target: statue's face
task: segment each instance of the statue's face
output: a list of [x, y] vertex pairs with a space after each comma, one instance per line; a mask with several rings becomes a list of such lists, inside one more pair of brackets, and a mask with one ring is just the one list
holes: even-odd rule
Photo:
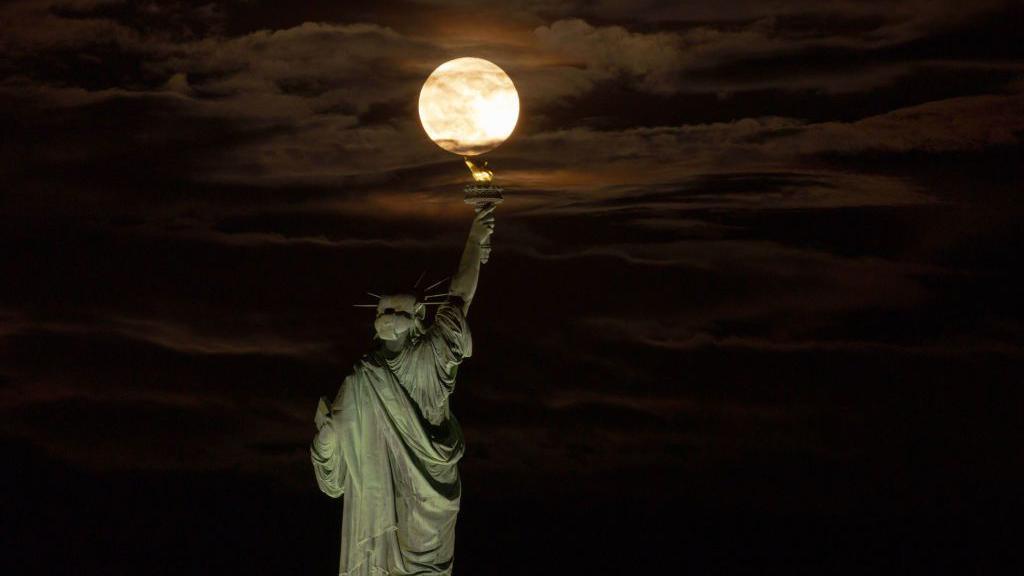
[[377, 309], [377, 315], [374, 326], [378, 337], [383, 340], [396, 340], [409, 331], [414, 325], [417, 313], [416, 300], [415, 296], [409, 295], [385, 295], [380, 298]]

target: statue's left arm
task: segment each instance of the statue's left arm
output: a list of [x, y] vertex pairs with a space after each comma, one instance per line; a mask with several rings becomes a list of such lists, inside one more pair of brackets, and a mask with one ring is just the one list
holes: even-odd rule
[[485, 255], [484, 250], [491, 250], [486, 242], [493, 232], [495, 225], [494, 204], [480, 209], [474, 218], [460, 262], [458, 270], [451, 282], [449, 291], [451, 299], [460, 304], [463, 314], [468, 314], [468, 310], [476, 291], [481, 265]]
[[347, 473], [347, 467], [338, 442], [335, 418], [335, 410], [321, 397], [314, 419], [317, 430], [310, 447], [311, 457], [317, 482], [322, 492], [333, 498], [340, 497], [344, 491], [344, 485]]

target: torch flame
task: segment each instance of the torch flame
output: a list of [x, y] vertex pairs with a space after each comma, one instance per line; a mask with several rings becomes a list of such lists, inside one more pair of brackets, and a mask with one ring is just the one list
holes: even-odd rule
[[486, 169], [486, 160], [484, 163], [484, 167], [479, 167], [467, 158], [464, 158], [465, 163], [471, 172], [475, 182], [490, 183], [493, 178], [493, 171]]

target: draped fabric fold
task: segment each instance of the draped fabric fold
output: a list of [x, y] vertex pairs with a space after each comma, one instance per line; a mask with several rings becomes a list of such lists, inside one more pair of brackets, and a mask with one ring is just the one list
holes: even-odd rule
[[385, 574], [400, 576], [450, 575], [454, 548], [454, 531], [461, 493], [457, 464], [463, 453], [463, 436], [457, 421], [450, 412], [448, 398], [453, 390], [458, 364], [472, 353], [471, 334], [462, 311], [455, 306], [441, 305], [432, 326], [391, 358], [379, 349], [363, 357], [343, 383], [333, 403], [330, 414], [312, 442], [311, 457], [318, 485], [327, 496], [343, 498], [340, 574], [346, 576]]

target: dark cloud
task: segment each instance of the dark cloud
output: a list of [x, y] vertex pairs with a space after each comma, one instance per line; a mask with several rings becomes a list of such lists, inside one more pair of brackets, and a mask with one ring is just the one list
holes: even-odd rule
[[[406, 170], [435, 161], [436, 153], [415, 121], [413, 104], [420, 79], [439, 62], [455, 54], [448, 41], [375, 24], [306, 22], [281, 30], [258, 30], [234, 36], [219, 35], [216, 28], [186, 34], [174, 32], [173, 17], [164, 29], [148, 22], [150, 12], [106, 5], [57, 8], [40, 2], [8, 6], [8, 11], [30, 15], [18, 30], [42, 28], [59, 32], [59, 41], [31, 34], [11, 35], [11, 49], [49, 55], [50, 65], [13, 58], [9, 62], [19, 73], [6, 80], [6, 97], [35, 102], [46, 115], [54, 108], [70, 116], [81, 110], [95, 118], [96, 109], [146, 108], [146, 144], [152, 143], [154, 121], [184, 118], [197, 128], [214, 122], [220, 134], [231, 136], [213, 151], [195, 151], [202, 170], [188, 169], [188, 177], [212, 181], [267, 185], [304, 184], [347, 184], [350, 178]], [[782, 16], [735, 24], [703, 24], [677, 30], [632, 31], [622, 25], [594, 25], [579, 19], [561, 19], [524, 32], [529, 48], [511, 42], [502, 63], [514, 74], [524, 96], [524, 108], [542, 124], [527, 132], [527, 143], [552, 137], [563, 143], [562, 103], [589, 96], [621, 78], [638, 90], [668, 97], [682, 92], [718, 95], [768, 90], [850, 92], [892, 84], [924, 66], [951, 71], [987, 69], [994, 74], [1020, 73], [1017, 62], [994, 65], [980, 60], [888, 59], [874, 63], [867, 51], [908, 41], [910, 25], [883, 19], [876, 24], [905, 30], [863, 40], [866, 15], [855, 16], [862, 26], [843, 26], [842, 21]], [[925, 104], [927, 112], [910, 106], [906, 113], [876, 114], [874, 122], [857, 121], [852, 127], [824, 121], [799, 132], [816, 132], [811, 143], [796, 143], [796, 153], [815, 148], [888, 146], [935, 146], [940, 137], [945, 148], [1015, 142], [1017, 96], [993, 96], [975, 101], [966, 96], [941, 105]], [[801, 125], [800, 119], [762, 117], [705, 125], [689, 122], [677, 127], [677, 138], [712, 137], [717, 145], [700, 151], [709, 155], [745, 154], [748, 150], [715, 150], [740, 132], [753, 129], [786, 130]], [[618, 156], [652, 153], [634, 150], [638, 137], [649, 139], [643, 146], [671, 146], [659, 152], [664, 158], [679, 154], [678, 142], [665, 142], [673, 134], [658, 126], [655, 137], [624, 130], [620, 139], [584, 133], [577, 149], [562, 152], [596, 161], [613, 149]], [[111, 75], [106, 86], [75, 82], [68, 73], [78, 55], [61, 51], [80, 45], [113, 46], [103, 65], [134, 74], [144, 69], [146, 78]], [[706, 73], [747, 62], [781, 73], [759, 75], [744, 67], [735, 80]], [[988, 106], [1002, 106], [1001, 133], [981, 134], [993, 126]], [[836, 69], [837, 52], [841, 50], [868, 61]], [[944, 10], [907, 9], [916, 19], [946, 29], [930, 19]], [[800, 65], [782, 70], [773, 58], [796, 58]], [[894, 139], [883, 130], [916, 132]], [[61, 75], [60, 81], [37, 74], [40, 69]], [[952, 131], [942, 123], [955, 116], [959, 121]], [[817, 57], [832, 69], [810, 66]], [[175, 13], [187, 13], [194, 8], [176, 6]], [[979, 110], [978, 125], [969, 124]], [[673, 99], [659, 105], [675, 107]], [[978, 7], [981, 14], [995, 8]]]

